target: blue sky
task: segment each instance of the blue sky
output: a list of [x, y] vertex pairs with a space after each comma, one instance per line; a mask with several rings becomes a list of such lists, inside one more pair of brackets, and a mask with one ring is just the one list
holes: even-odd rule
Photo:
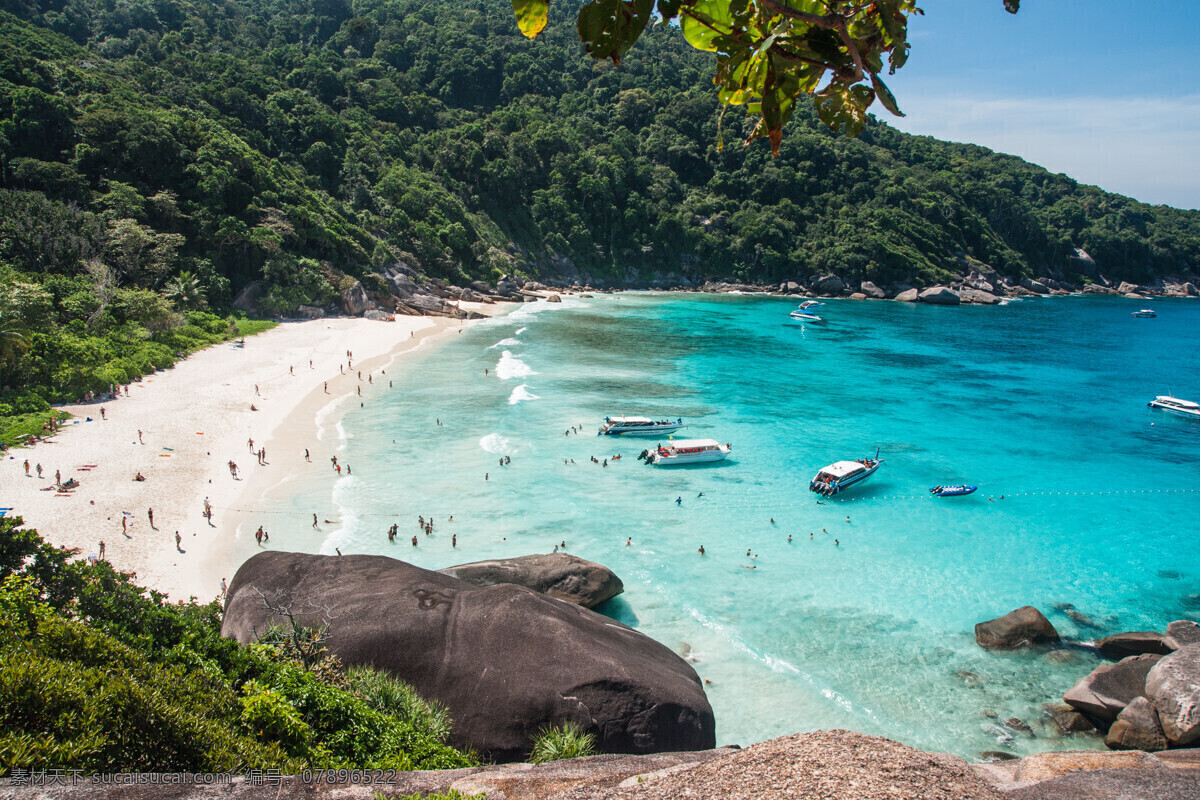
[[886, 80], [907, 116], [898, 119], [876, 106], [876, 116], [902, 130], [954, 141], [971, 142], [1018, 156], [1075, 179], [1146, 202], [1200, 209], [1200, 79], [1196, 74], [1196, 49], [1200, 42], [1200, 0], [1024, 0], [1019, 15], [1005, 13], [1002, 0], [920, 0], [925, 16], [910, 19], [909, 36], [912, 49], [908, 65]]

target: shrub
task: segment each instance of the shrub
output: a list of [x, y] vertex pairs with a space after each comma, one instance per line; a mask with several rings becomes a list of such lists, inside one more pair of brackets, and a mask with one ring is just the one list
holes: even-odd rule
[[451, 724], [448, 712], [441, 704], [423, 700], [410, 685], [370, 666], [351, 667], [346, 673], [347, 685], [371, 708], [393, 716], [409, 724], [415, 729], [424, 731], [440, 741], [446, 741], [451, 733]]
[[590, 756], [596, 754], [594, 734], [583, 732], [575, 723], [567, 721], [561, 727], [549, 726], [542, 729], [534, 738], [529, 762], [536, 764], [565, 759]]

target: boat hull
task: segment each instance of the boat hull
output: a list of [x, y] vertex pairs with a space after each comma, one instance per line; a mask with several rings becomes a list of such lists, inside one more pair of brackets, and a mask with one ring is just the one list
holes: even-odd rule
[[728, 448], [724, 447], [719, 449], [697, 453], [685, 453], [665, 456], [656, 451], [648, 455], [647, 462], [656, 466], [668, 467], [675, 466], [683, 466], [701, 463], [708, 463], [725, 460], [729, 452]]
[[960, 485], [958, 486], [952, 486], [942, 487], [938, 492], [931, 489], [931, 493], [935, 496], [942, 497], [963, 496], [972, 494], [977, 490], [978, 486], [972, 486]]
[[1164, 411], [1176, 414], [1183, 417], [1191, 419], [1200, 419], [1200, 411], [1195, 411], [1188, 409], [1183, 409], [1151, 401], [1147, 404], [1150, 408]]
[[823, 324], [825, 320], [814, 314], [809, 314], [795, 311], [788, 314], [792, 319], [803, 322], [807, 322], [815, 324]]
[[836, 487], [828, 488], [828, 484], [818, 484], [815, 480], [810, 483], [810, 491], [817, 492], [832, 497], [861, 484], [870, 478], [882, 465], [883, 461], [879, 461], [863, 472], [838, 481]]
[[630, 428], [601, 430], [598, 435], [630, 437], [650, 437], [661, 436], [672, 433], [686, 427], [684, 424], [670, 424], [659, 426], [647, 426], [644, 428]]

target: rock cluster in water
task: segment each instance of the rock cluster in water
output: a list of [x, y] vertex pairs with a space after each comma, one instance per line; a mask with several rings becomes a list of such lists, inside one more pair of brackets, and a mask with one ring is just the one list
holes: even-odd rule
[[649, 637], [589, 610], [510, 584], [480, 586], [383, 556], [325, 556], [270, 551], [256, 555], [243, 564], [229, 586], [221, 634], [247, 643], [273, 625], [284, 621], [267, 606], [289, 604], [303, 627], [328, 626], [328, 648], [347, 665], [374, 665], [408, 682], [424, 697], [447, 705], [455, 726], [451, 741], [498, 761], [521, 759], [529, 752], [532, 736], [545, 725], [573, 722], [594, 735], [601, 752], [630, 753], [701, 750], [715, 746], [713, 713], [696, 672], [685, 660]]

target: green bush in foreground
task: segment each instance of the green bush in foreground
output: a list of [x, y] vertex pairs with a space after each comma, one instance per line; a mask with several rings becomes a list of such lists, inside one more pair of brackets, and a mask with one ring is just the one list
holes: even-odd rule
[[450, 726], [443, 710], [422, 701], [406, 684], [364, 668], [345, 675], [334, 659], [325, 658], [318, 669], [308, 670], [280, 645], [243, 645], [220, 636], [220, 607], [216, 604], [170, 604], [159, 594], [143, 589], [105, 563], [90, 565], [71, 559], [72, 553], [47, 545], [18, 519], [0, 519], [0, 777], [15, 768], [80, 769], [89, 772], [230, 772], [274, 768], [290, 774], [302, 769], [441, 769], [476, 765], [475, 759], [444, 744]]
[[584, 733], [574, 722], [565, 722], [561, 727], [551, 726], [543, 729], [534, 737], [533, 746], [529, 759], [531, 763], [537, 764], [572, 758], [591, 756], [596, 754], [594, 734]]

